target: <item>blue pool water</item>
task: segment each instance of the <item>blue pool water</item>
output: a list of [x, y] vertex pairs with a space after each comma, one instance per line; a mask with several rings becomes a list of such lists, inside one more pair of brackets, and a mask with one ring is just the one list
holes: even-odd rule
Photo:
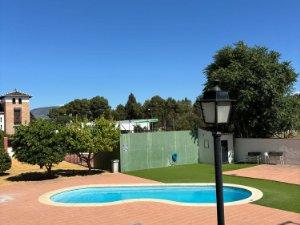
[[[54, 195], [51, 198], [52, 201], [60, 203], [105, 203], [114, 202], [122, 200], [143, 199], [151, 199], [168, 200], [183, 203], [216, 203], [215, 190], [215, 186], [144, 186], [134, 187], [128, 186], [126, 187], [93, 187], [83, 188], [65, 191]], [[231, 187], [226, 186], [223, 190], [224, 194], [224, 202], [231, 202], [245, 199], [251, 196], [251, 192], [243, 188]]]

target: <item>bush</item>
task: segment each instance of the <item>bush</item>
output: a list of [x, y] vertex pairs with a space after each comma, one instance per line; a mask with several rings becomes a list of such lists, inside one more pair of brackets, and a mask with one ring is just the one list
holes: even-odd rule
[[4, 151], [3, 148], [0, 148], [0, 174], [1, 174], [10, 169], [11, 167], [11, 160], [7, 152]]
[[1, 150], [4, 146], [4, 142], [3, 144], [4, 138], [4, 133], [1, 129], [0, 132], [0, 148]]

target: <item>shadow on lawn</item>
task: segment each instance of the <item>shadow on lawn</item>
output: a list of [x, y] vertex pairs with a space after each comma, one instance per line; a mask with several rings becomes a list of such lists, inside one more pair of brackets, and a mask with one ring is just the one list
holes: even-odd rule
[[6, 176], [10, 174], [6, 172], [2, 172], [4, 173], [0, 173], [0, 178], [2, 176]]
[[59, 177], [63, 177], [80, 176], [84, 176], [100, 174], [104, 172], [105, 171], [99, 170], [94, 170], [90, 171], [86, 170], [63, 170], [59, 169], [61, 170], [55, 170], [51, 173], [53, 174], [48, 174], [45, 172], [34, 172], [22, 173], [16, 176], [8, 177], [7, 180], [10, 181], [16, 182], [25, 181], [41, 181], [46, 180], [55, 179]]

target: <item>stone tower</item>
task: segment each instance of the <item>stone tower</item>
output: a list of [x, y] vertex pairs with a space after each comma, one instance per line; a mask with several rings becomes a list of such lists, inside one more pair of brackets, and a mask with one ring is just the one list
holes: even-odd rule
[[32, 97], [29, 95], [16, 90], [12, 92], [1, 96], [0, 95], [0, 99], [2, 106], [4, 114], [4, 131], [8, 134], [14, 134], [15, 132], [15, 127], [16, 127], [22, 124], [24, 125], [29, 123], [30, 121], [30, 104], [29, 99]]

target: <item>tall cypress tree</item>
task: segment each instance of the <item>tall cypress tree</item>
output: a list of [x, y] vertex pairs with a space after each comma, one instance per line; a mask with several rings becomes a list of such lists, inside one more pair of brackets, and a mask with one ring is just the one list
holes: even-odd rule
[[129, 94], [128, 100], [125, 106], [126, 115], [126, 119], [141, 119], [143, 115], [142, 114], [142, 109], [141, 104], [139, 104], [136, 100], [135, 96], [131, 93]]

